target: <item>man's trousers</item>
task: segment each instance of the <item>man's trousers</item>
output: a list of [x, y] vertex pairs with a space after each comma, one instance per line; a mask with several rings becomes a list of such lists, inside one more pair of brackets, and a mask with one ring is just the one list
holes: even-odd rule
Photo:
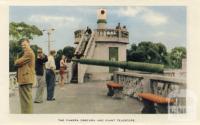
[[32, 93], [32, 84], [22, 84], [24, 85], [19, 85], [19, 93], [20, 99], [21, 109], [21, 113], [26, 114], [31, 114], [33, 112], [33, 108]]
[[45, 83], [44, 76], [37, 76], [37, 80], [38, 86], [36, 93], [35, 100], [35, 102], [43, 102], [43, 98], [44, 92]]
[[47, 69], [46, 72], [46, 77], [47, 91], [47, 100], [52, 100], [54, 96], [55, 81], [55, 75], [53, 71], [49, 69]]

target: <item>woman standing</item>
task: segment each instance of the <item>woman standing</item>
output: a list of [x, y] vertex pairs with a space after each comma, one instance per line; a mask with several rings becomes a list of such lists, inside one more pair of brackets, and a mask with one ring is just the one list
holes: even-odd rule
[[70, 83], [72, 75], [72, 63], [71, 58], [67, 58], [67, 83]]
[[62, 55], [62, 59], [60, 61], [60, 79], [59, 83], [61, 88], [65, 87], [64, 86], [64, 82], [66, 79], [66, 72], [67, 66], [66, 59], [65, 55]]

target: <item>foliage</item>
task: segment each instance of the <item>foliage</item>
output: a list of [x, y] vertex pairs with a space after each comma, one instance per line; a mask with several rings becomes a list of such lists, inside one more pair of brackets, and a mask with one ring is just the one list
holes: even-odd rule
[[37, 58], [37, 51], [39, 47], [36, 45], [32, 45], [30, 46], [34, 53]]
[[182, 59], [185, 58], [186, 58], [186, 48], [182, 47], [177, 47], [173, 48], [170, 54], [171, 64], [172, 62], [173, 67], [177, 68], [181, 68], [182, 64]]
[[72, 59], [70, 58], [74, 57], [75, 48], [70, 46], [67, 46], [62, 49], [64, 50], [59, 49], [61, 50], [58, 50], [55, 57], [56, 69], [59, 69], [60, 67], [60, 61], [62, 57], [62, 55], [65, 55], [68, 59]]
[[29, 25], [23, 22], [18, 23], [14, 22], [11, 22], [9, 26], [9, 35], [11, 39], [17, 41], [22, 38], [34, 39], [32, 38], [35, 36], [39, 36], [43, 35], [42, 31], [34, 25]]
[[[166, 66], [164, 67], [173, 68], [180, 68], [182, 58], [185, 58], [185, 56], [180, 56], [176, 56], [180, 51], [184, 53], [182, 54], [185, 55], [186, 53], [186, 52], [184, 47], [177, 47], [173, 49], [171, 53], [168, 53], [166, 48], [164, 44], [160, 43], [155, 43], [148, 41], [143, 41], [138, 44], [139, 45], [133, 44], [132, 44], [130, 49], [127, 50], [127, 60], [130, 61], [142, 62], [151, 63], [162, 64]], [[176, 49], [179, 48], [178, 50]]]
[[118, 67], [124, 69], [136, 70], [149, 72], [162, 73], [164, 68], [164, 66], [160, 64], [152, 64], [148, 63], [134, 62], [131, 61], [127, 62], [110, 61], [106, 60], [102, 60], [88, 59], [87, 59], [73, 59], [72, 61], [78, 62], [78, 63], [91, 65], [106, 66]]
[[57, 51], [55, 58], [56, 69], [59, 69], [60, 67], [60, 61], [62, 57], [63, 53], [63, 51], [61, 49]]
[[161, 43], [154, 43], [147, 41], [149, 42], [142, 41], [144, 42], [139, 43], [137, 47], [135, 44], [132, 44], [131, 48], [132, 49], [128, 50], [127, 60], [134, 61], [144, 62], [151, 63], [165, 64], [166, 63], [165, 58], [167, 55], [167, 51], [165, 46]]
[[[11, 22], [9, 26], [9, 39], [10, 37], [9, 44], [9, 71], [16, 71], [16, 69], [14, 65], [14, 61], [18, 58], [22, 56], [23, 52], [22, 51], [21, 45], [18, 44], [18, 42], [21, 38], [25, 38], [32, 39], [35, 37], [33, 36], [40, 36], [42, 35], [42, 31], [34, 25], [29, 25], [23, 22], [18, 23], [14, 22]], [[37, 53], [38, 46], [36, 45], [31, 45], [31, 47], [33, 50], [36, 55]]]
[[75, 48], [70, 46], [66, 46], [65, 48], [64, 46], [63, 53], [67, 58], [72, 59], [70, 58], [74, 57]]

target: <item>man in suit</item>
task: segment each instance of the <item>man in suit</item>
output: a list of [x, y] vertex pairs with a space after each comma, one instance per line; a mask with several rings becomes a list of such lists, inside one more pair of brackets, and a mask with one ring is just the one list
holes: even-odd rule
[[29, 114], [33, 112], [33, 108], [32, 93], [32, 86], [35, 82], [35, 56], [33, 51], [30, 47], [30, 43], [28, 39], [21, 39], [20, 42], [21, 46], [23, 50], [23, 56], [18, 59], [15, 61], [15, 65], [18, 67], [17, 74], [17, 81], [19, 85], [19, 92], [21, 108], [21, 113]]

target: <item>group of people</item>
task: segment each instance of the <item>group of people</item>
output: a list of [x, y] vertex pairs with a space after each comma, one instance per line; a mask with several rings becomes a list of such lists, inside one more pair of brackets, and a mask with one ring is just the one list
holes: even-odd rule
[[116, 29], [117, 33], [116, 31], [118, 37], [122, 37], [121, 36], [123, 37], [129, 35], [127, 33], [127, 29], [125, 25], [122, 27], [121, 26], [119, 22], [117, 26], [116, 25]]
[[125, 25], [124, 25], [122, 28], [120, 23], [119, 22], [117, 26], [116, 25], [116, 30], [128, 31], [127, 30], [127, 29]]
[[[30, 41], [27, 39], [21, 39], [20, 42], [21, 46], [23, 50], [23, 56], [18, 59], [14, 62], [17, 67], [17, 81], [19, 85], [19, 93], [21, 108], [21, 113], [32, 113], [33, 111], [32, 87], [35, 82], [35, 77], [36, 75], [38, 86], [34, 101], [34, 103], [42, 103], [43, 101], [43, 96], [45, 84], [45, 80], [46, 81], [47, 91], [47, 101], [53, 101], [55, 100], [54, 96], [54, 92], [56, 79], [56, 72], [55, 74], [56, 66], [55, 61], [54, 56], [55, 58], [56, 51], [53, 50], [49, 52], [49, 55], [47, 56], [44, 54], [42, 49], [40, 47], [37, 51], [37, 57], [35, 57], [35, 55], [33, 51], [30, 47]], [[60, 61], [60, 78], [59, 83], [61, 88], [63, 88], [67, 75], [68, 75], [68, 77], [67, 81], [70, 82], [70, 77], [68, 74], [67, 69], [70, 65], [71, 64], [69, 59], [68, 59], [63, 55], [61, 60]]]

